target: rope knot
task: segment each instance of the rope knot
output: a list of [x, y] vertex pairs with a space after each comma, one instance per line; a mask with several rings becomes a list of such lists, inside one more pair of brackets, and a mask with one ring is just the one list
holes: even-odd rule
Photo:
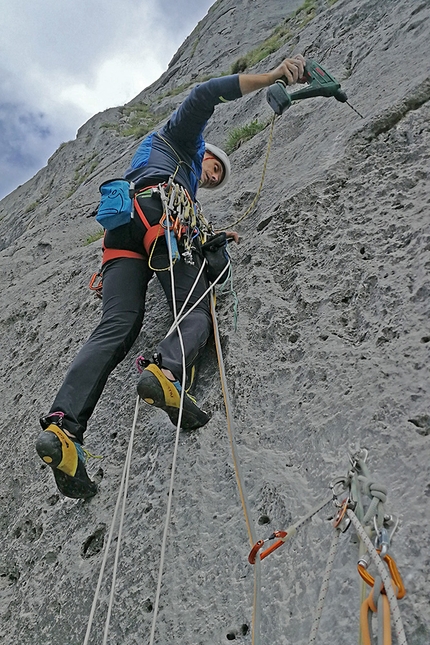
[[377, 498], [380, 502], [385, 503], [387, 498], [387, 488], [381, 484], [363, 476], [358, 476], [359, 480], [362, 482], [363, 492], [370, 497]]

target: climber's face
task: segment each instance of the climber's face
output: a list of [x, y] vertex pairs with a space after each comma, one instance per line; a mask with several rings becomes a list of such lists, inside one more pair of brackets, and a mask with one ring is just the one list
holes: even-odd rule
[[206, 152], [203, 159], [202, 166], [202, 170], [200, 182], [200, 187], [212, 187], [218, 185], [222, 179], [224, 173], [224, 169], [222, 164], [218, 158], [207, 152]]

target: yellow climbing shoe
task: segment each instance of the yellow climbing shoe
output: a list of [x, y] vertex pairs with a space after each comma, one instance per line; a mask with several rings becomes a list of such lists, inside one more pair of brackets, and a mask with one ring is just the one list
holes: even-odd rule
[[[168, 379], [157, 365], [150, 363], [143, 371], [137, 386], [137, 390], [140, 397], [147, 403], [163, 410], [168, 414], [173, 424], [177, 425], [178, 421], [181, 396], [181, 386], [179, 381], [172, 382]], [[181, 420], [181, 428], [187, 430], [196, 429], [203, 426], [208, 422], [210, 417], [196, 405], [192, 397], [185, 392], [183, 402], [183, 410]]]
[[36, 442], [36, 449], [43, 462], [52, 468], [57, 487], [65, 497], [86, 499], [94, 496], [97, 491], [97, 485], [89, 478], [85, 467], [86, 455], [80, 443], [69, 437], [58, 425], [51, 423], [39, 436]]

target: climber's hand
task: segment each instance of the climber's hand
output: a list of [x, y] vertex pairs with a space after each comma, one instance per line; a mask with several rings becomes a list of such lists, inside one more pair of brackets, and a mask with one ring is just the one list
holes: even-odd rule
[[239, 235], [237, 232], [233, 231], [226, 231], [226, 237], [228, 241], [233, 241], [237, 244], [238, 244], [240, 240]]
[[284, 76], [287, 80], [289, 86], [299, 82], [306, 82], [303, 77], [306, 63], [305, 58], [299, 54], [292, 58], [287, 58], [276, 68], [270, 73], [274, 82]]

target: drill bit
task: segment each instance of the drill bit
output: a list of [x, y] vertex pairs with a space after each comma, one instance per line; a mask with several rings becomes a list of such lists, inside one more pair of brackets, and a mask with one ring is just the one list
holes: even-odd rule
[[349, 101], [346, 101], [347, 105], [353, 110], [363, 119], [365, 118], [360, 112], [349, 103]]

